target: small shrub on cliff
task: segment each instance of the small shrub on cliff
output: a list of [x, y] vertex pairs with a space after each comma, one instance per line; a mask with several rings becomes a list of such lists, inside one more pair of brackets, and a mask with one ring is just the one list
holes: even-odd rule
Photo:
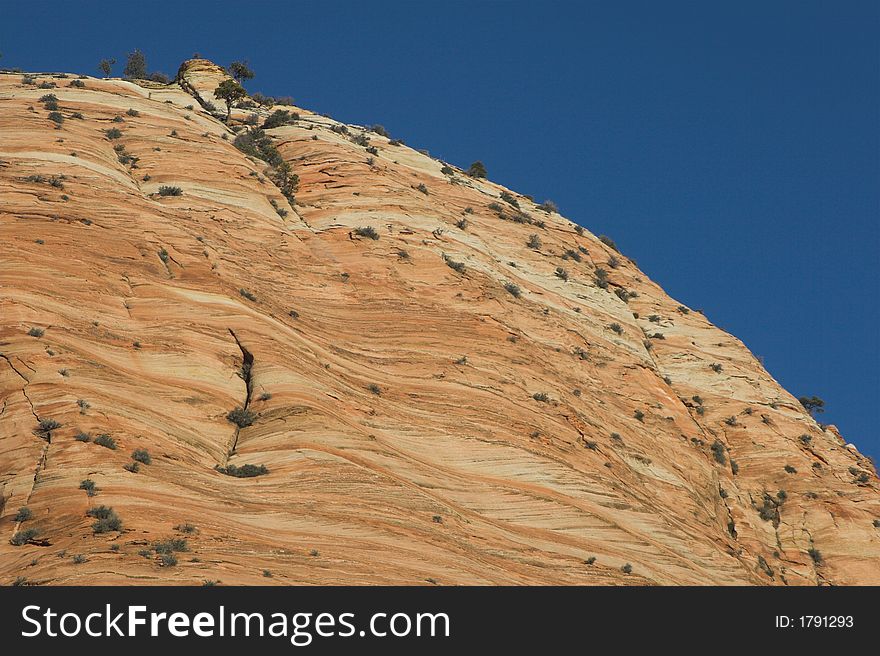
[[112, 437], [107, 434], [101, 434], [94, 438], [94, 443], [109, 449], [114, 450], [117, 448], [117, 443]]
[[105, 131], [105, 135], [108, 139], [113, 140], [121, 138], [123, 133], [117, 128], [113, 127]]
[[237, 407], [227, 414], [227, 420], [241, 428], [247, 427], [253, 424], [256, 419], [256, 415], [249, 410], [241, 407]]
[[726, 464], [726, 460], [725, 451], [724, 445], [719, 440], [715, 440], [711, 446], [711, 448], [714, 458], [719, 464], [724, 465]]
[[92, 497], [96, 496], [98, 492], [98, 489], [94, 481], [90, 479], [83, 479], [79, 485], [79, 489], [87, 491], [87, 496]]
[[371, 226], [367, 226], [365, 227], [359, 227], [354, 230], [354, 234], [358, 236], [368, 238], [374, 240], [378, 240], [379, 236], [378, 232]]
[[146, 465], [150, 465], [152, 461], [150, 456], [147, 450], [143, 449], [135, 449], [131, 455], [132, 459], [136, 461]]
[[539, 250], [542, 246], [542, 242], [537, 234], [531, 234], [528, 239], [526, 243], [527, 247], [531, 249]]
[[516, 298], [521, 298], [522, 292], [519, 286], [511, 282], [505, 282], [504, 285], [504, 289], [509, 293]]
[[485, 165], [480, 161], [476, 161], [472, 163], [467, 171], [467, 175], [474, 178], [486, 178], [488, 174]]
[[184, 193], [181, 188], [176, 186], [170, 186], [164, 185], [159, 187], [158, 194], [161, 196], [180, 196]]
[[33, 528], [29, 528], [16, 532], [11, 539], [10, 543], [15, 546], [21, 546], [27, 543], [39, 534], [38, 530]]
[[33, 516], [31, 511], [28, 507], [24, 506], [20, 507], [17, 513], [14, 518], [14, 521], [19, 522], [23, 522], [28, 520]]
[[243, 478], [255, 477], [268, 474], [269, 472], [268, 468], [264, 465], [245, 464], [239, 467], [234, 465], [228, 465], [225, 467], [216, 466], [216, 470], [221, 473], [234, 477]]
[[44, 334], [44, 329], [37, 327], [33, 327], [29, 329], [27, 334], [32, 337], [41, 338]]
[[600, 242], [601, 242], [613, 250], [619, 252], [618, 248], [614, 241], [609, 237], [605, 235], [600, 235], [598, 238]]
[[121, 530], [122, 525], [122, 521], [111, 507], [101, 505], [87, 511], [87, 515], [96, 519], [92, 526], [93, 533], [98, 534]]

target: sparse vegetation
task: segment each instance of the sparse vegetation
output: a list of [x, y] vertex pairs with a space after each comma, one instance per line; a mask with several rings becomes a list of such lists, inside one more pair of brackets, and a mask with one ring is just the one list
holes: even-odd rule
[[795, 474], [797, 471], [795, 467], [787, 463], [784, 467], [785, 472], [791, 474]]
[[634, 413], [634, 418], [641, 422], [644, 422], [645, 414], [642, 410], [637, 409]]
[[33, 527], [16, 532], [9, 542], [14, 546], [21, 546], [27, 543], [39, 535], [39, 531]]
[[183, 194], [183, 190], [180, 187], [174, 186], [163, 185], [159, 187], [158, 192], [159, 195], [164, 197], [171, 196], [180, 196]]
[[229, 422], [233, 423], [240, 428], [244, 428], [252, 425], [258, 416], [249, 410], [239, 406], [228, 413], [226, 417]]
[[95, 483], [92, 479], [83, 479], [79, 485], [79, 489], [83, 490], [87, 492], [87, 496], [92, 497], [96, 496], [98, 492], [98, 489]]
[[122, 522], [115, 512], [111, 507], [102, 505], [88, 510], [86, 514], [96, 520], [92, 525], [93, 533], [98, 534], [121, 530]]
[[269, 472], [268, 468], [264, 465], [245, 464], [239, 467], [231, 464], [224, 467], [217, 466], [216, 468], [219, 472], [233, 477], [242, 478], [246, 478], [255, 477], [268, 474]]
[[511, 282], [505, 282], [504, 285], [504, 289], [516, 298], [521, 298], [522, 292], [519, 286]]
[[613, 323], [608, 326], [610, 330], [619, 335], [622, 335], [624, 331], [620, 324], [615, 322], [616, 323]]
[[808, 550], [808, 554], [812, 560], [814, 564], [818, 566], [823, 564], [823, 558], [819, 550], [813, 547]]
[[24, 506], [20, 507], [17, 513], [14, 518], [14, 522], [23, 522], [29, 520], [32, 516], [32, 511], [28, 507]]
[[81, 442], [91, 442], [91, 436], [88, 432], [80, 431], [74, 436], [74, 440]]
[[237, 81], [230, 79], [226, 79], [217, 86], [214, 91], [214, 96], [219, 99], [224, 101], [227, 107], [226, 122], [228, 123], [230, 119], [231, 111], [233, 104], [246, 96], [247, 92]]
[[614, 241], [609, 237], [605, 235], [599, 235], [598, 240], [613, 250], [619, 252], [618, 248]]
[[380, 386], [374, 383], [370, 383], [367, 387], [368, 390], [375, 395], [381, 395], [382, 391]]
[[113, 127], [105, 130], [105, 136], [110, 140], [120, 139], [123, 135], [122, 131], [117, 128]]
[[554, 273], [554, 275], [564, 281], [568, 281], [569, 277], [568, 272], [562, 267], [557, 267]]
[[358, 236], [368, 238], [374, 240], [378, 240], [379, 236], [378, 232], [371, 226], [367, 226], [365, 227], [359, 227], [354, 230], [354, 234]]
[[723, 443], [716, 439], [711, 446], [711, 450], [714, 458], [718, 463], [722, 465], [726, 465], [725, 447], [724, 447]]
[[716, 373], [720, 373], [723, 369], [723, 367], [721, 364], [717, 363], [713, 363], [708, 366]]
[[146, 465], [150, 465], [152, 461], [150, 455], [147, 450], [143, 449], [136, 449], [132, 452], [131, 457], [133, 460]]
[[148, 77], [146, 59], [144, 54], [140, 50], [136, 49], [128, 54], [125, 67], [123, 71], [123, 77], [130, 79], [145, 79]]
[[27, 334], [32, 337], [39, 338], [43, 337], [45, 331], [41, 328], [37, 327], [33, 327], [29, 329]]
[[527, 247], [531, 249], [538, 250], [542, 249], [542, 243], [539, 236], [536, 234], [531, 234], [528, 239], [526, 243]]
[[110, 435], [106, 434], [99, 434], [94, 440], [95, 445], [96, 444], [112, 450], [116, 450], [117, 446], [116, 442]]
[[538, 392], [533, 394], [532, 398], [536, 401], [541, 402], [545, 402], [543, 403], [549, 402], [550, 398], [546, 393], [542, 392]]
[[627, 563], [621, 567], [621, 571], [625, 574], [630, 574], [633, 570], [633, 568], [631, 564]]
[[34, 434], [43, 439], [51, 441], [51, 432], [61, 427], [61, 424], [55, 420], [50, 418], [45, 418], [40, 420], [37, 427], [34, 431]]
[[825, 401], [816, 396], [807, 397], [805, 396], [798, 399], [800, 403], [809, 414], [814, 417], [816, 414], [824, 413]]
[[487, 178], [487, 171], [485, 165], [480, 161], [474, 161], [470, 166], [467, 171], [467, 175], [474, 178]]

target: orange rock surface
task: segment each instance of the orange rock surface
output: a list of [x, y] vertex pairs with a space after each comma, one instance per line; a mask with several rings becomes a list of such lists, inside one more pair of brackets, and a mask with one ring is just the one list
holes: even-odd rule
[[[206, 60], [184, 63], [179, 81], [168, 86], [86, 77], [0, 74], [0, 557], [0, 582], [38, 584], [460, 584], [880, 584], [880, 491], [873, 466], [832, 427], [821, 428], [739, 341], [667, 295], [627, 258], [554, 211], [377, 134], [293, 107], [233, 109], [230, 127], [211, 93], [225, 73]], [[275, 108], [297, 113], [295, 122], [265, 131], [300, 181], [292, 206], [275, 184], [272, 166], [237, 149], [232, 142]], [[121, 529], [95, 534], [89, 509], [109, 505], [122, 521]], [[154, 551], [155, 543], [173, 536], [188, 541], [173, 566]], [[238, 479], [215, 468], [264, 464], [267, 475]], [[245, 407], [254, 420], [240, 429], [226, 418], [235, 407]], [[148, 450], [151, 462], [130, 472], [134, 449]], [[100, 433], [112, 437], [116, 450], [94, 443]], [[79, 487], [84, 479], [95, 481], [95, 497]], [[51, 420], [61, 426], [40, 433], [37, 424]], [[181, 196], [158, 194], [162, 187], [180, 187]]]

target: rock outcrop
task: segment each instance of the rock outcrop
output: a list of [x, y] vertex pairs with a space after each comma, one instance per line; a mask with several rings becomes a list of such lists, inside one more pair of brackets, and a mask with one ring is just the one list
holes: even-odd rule
[[[615, 248], [546, 206], [432, 158], [386, 136], [291, 107], [236, 107], [229, 127], [211, 91], [226, 74], [208, 61], [183, 64], [176, 83], [165, 86], [75, 76], [0, 74], [0, 580], [41, 584], [269, 584], [880, 584], [880, 491], [874, 468], [831, 427], [820, 427], [738, 340], [670, 297]], [[259, 144], [234, 144], [277, 109], [292, 113]]]

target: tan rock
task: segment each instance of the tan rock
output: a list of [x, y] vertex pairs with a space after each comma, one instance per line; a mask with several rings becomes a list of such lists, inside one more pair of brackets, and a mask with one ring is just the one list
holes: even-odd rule
[[[53, 80], [64, 123], [57, 129], [38, 99], [48, 91], [21, 84], [21, 75], [0, 74], [0, 530], [0, 582], [22, 577], [39, 584], [263, 583], [380, 584], [880, 584], [880, 492], [872, 465], [831, 428], [821, 429], [738, 340], [668, 296], [631, 262], [564, 218], [513, 194], [533, 224], [501, 219], [490, 203], [500, 203], [508, 220], [517, 216], [494, 183], [441, 172], [442, 162], [368, 132], [375, 156], [351, 139], [364, 131], [295, 107], [299, 121], [267, 132], [301, 181], [293, 207], [272, 182], [272, 170], [233, 147], [235, 134], [202, 107], [225, 72], [203, 59], [183, 64], [179, 84], [150, 89], [121, 80]], [[173, 568], [138, 553], [176, 533], [190, 544]], [[249, 396], [241, 371], [244, 353], [253, 355], [249, 408], [256, 420], [239, 431], [225, 416]], [[123, 530], [94, 535], [86, 511], [101, 504], [113, 506]], [[223, 465], [266, 465], [268, 475], [237, 479], [214, 470]], [[124, 469], [134, 449], [147, 449], [153, 462], [134, 473]], [[117, 450], [73, 438], [80, 431], [111, 435]], [[41, 540], [14, 547], [10, 538], [31, 526]], [[48, 440], [33, 433], [45, 418], [61, 423]], [[596, 267], [608, 270], [608, 290], [595, 285]], [[78, 488], [83, 478], [96, 482], [97, 497]], [[161, 186], [181, 187], [181, 196], [159, 196]], [[34, 515], [22, 524], [13, 519], [22, 505]], [[375, 229], [377, 240], [355, 234], [363, 226]], [[541, 248], [526, 247], [530, 234], [540, 235]], [[269, 110], [233, 111], [236, 120]], [[188, 522], [197, 530], [185, 535], [174, 528]], [[116, 141], [104, 136], [114, 126], [123, 133]], [[623, 302], [615, 289], [638, 294]]]

